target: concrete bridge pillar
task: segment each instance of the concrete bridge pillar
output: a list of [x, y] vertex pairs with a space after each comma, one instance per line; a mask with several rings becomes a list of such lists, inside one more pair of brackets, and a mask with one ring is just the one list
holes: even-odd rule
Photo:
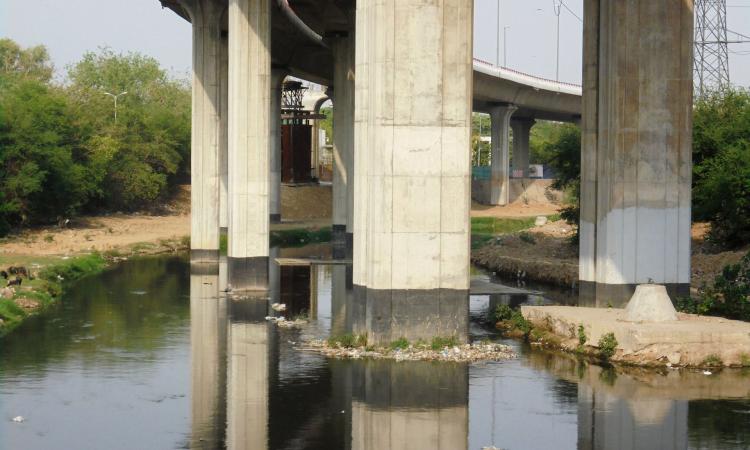
[[333, 93], [333, 224], [334, 238], [343, 242], [346, 249], [345, 253], [350, 255], [352, 250], [353, 214], [354, 125], [354, 88], [355, 40], [352, 32], [349, 36], [337, 38], [333, 44], [334, 64]]
[[520, 118], [511, 120], [510, 124], [513, 131], [513, 149], [512, 162], [513, 172], [522, 171], [522, 178], [529, 178], [529, 172], [530, 138], [530, 132], [536, 121], [531, 118]]
[[622, 305], [632, 294], [637, 284], [652, 282], [666, 285], [672, 296], [688, 292], [690, 279], [692, 59], [693, 13], [691, 0], [634, 0], [613, 2], [601, 0], [584, 0], [584, 49], [580, 250], [580, 274], [582, 298], [598, 304]]
[[228, 262], [229, 282], [234, 290], [266, 290], [268, 284], [269, 228], [269, 183], [271, 63], [270, 54], [270, 6], [268, 0], [229, 0], [229, 96], [231, 103], [229, 110], [229, 191], [230, 213], [228, 244]]
[[226, 7], [222, 2], [210, 0], [186, 0], [181, 3], [191, 17], [193, 40], [193, 73], [191, 159], [191, 262], [218, 262], [219, 253], [220, 215], [220, 151], [221, 129], [221, 69], [220, 58], [222, 45], [221, 32], [221, 19]]
[[282, 168], [281, 159], [281, 117], [282, 101], [283, 83], [288, 73], [285, 69], [275, 68], [271, 70], [270, 104], [270, 151], [269, 162], [270, 166], [269, 189], [269, 211], [271, 223], [281, 223], [281, 172]]
[[221, 233], [227, 233], [229, 220], [228, 189], [228, 102], [229, 98], [228, 93], [228, 33], [222, 33], [221, 40], [220, 69], [220, 149], [220, 157], [219, 161], [220, 167], [220, 199], [219, 203], [220, 213], [220, 229]]
[[[355, 261], [355, 279], [357, 295], [365, 295], [367, 331], [373, 342], [386, 342], [399, 337], [410, 339], [427, 338], [437, 335], [453, 335], [466, 340], [469, 279], [470, 140], [471, 126], [473, 4], [472, 0], [445, 0], [426, 3], [404, 2], [400, 0], [368, 0], [357, 2], [357, 42], [356, 115], [358, 137], [355, 159], [364, 159], [364, 164], [355, 161], [356, 182], [365, 184], [364, 192], [356, 193], [356, 207], [366, 209], [366, 216], [354, 220], [364, 220], [366, 238], [360, 240], [361, 225], [354, 227]], [[358, 171], [364, 165], [364, 177]]]
[[510, 129], [510, 120], [512, 115], [518, 108], [514, 105], [506, 105], [493, 107], [490, 112], [491, 124], [491, 183], [490, 204], [495, 205], [507, 205], [509, 202], [509, 192], [510, 164], [509, 151]]

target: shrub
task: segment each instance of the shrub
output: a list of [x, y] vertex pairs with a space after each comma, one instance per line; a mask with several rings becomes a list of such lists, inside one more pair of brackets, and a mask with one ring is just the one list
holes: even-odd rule
[[578, 330], [578, 336], [579, 346], [584, 346], [586, 343], [588, 339], [585, 333], [585, 329], [584, 329], [583, 325], [579, 325]]
[[508, 320], [512, 317], [513, 313], [513, 309], [507, 305], [498, 305], [495, 310], [492, 316], [492, 321], [496, 322]]
[[739, 264], [725, 266], [722, 273], [715, 278], [713, 286], [702, 288], [696, 298], [687, 297], [678, 299], [677, 309], [683, 312], [695, 314], [718, 316], [739, 320], [750, 320], [750, 252], [742, 258]]
[[531, 234], [527, 232], [520, 232], [519, 235], [520, 240], [524, 242], [532, 245], [536, 244], [536, 238]]
[[520, 310], [515, 310], [512, 315], [510, 319], [511, 324], [513, 328], [522, 332], [526, 335], [528, 335], [533, 327], [530, 321], [524, 318]]
[[409, 342], [405, 337], [404, 339], [403, 337], [390, 343], [389, 348], [392, 350], [404, 350], [409, 348]]
[[618, 342], [614, 334], [615, 333], [610, 332], [602, 336], [598, 342], [598, 346], [600, 354], [605, 360], [609, 360], [615, 353], [618, 345]]
[[721, 357], [716, 354], [710, 354], [701, 362], [701, 366], [706, 367], [721, 367], [724, 365], [722, 360]]

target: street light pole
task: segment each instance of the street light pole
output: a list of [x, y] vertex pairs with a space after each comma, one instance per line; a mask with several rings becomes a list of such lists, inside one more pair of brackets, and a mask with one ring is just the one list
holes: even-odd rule
[[108, 92], [104, 92], [105, 95], [111, 96], [114, 100], [114, 115], [115, 125], [117, 122], [117, 116], [118, 100], [120, 96], [124, 96], [129, 92], [125, 91], [118, 94], [116, 95]]
[[505, 26], [503, 30], [503, 43], [504, 47], [503, 54], [504, 58], [503, 65], [505, 67], [507, 67], [507, 29], [512, 28], [509, 26]]
[[557, 18], [557, 27], [556, 34], [557, 32], [556, 44], [556, 81], [559, 81], [559, 64], [560, 42], [560, 16], [561, 12], [562, 4], [561, 0], [553, 0], [553, 10]]
[[500, 36], [501, 6], [500, 4], [501, 0], [498, 0], [497, 3], [497, 33], [496, 48], [497, 52], [496, 57], [496, 66], [500, 67]]

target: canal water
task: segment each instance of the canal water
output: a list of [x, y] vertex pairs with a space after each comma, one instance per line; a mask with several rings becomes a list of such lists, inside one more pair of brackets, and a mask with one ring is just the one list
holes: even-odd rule
[[[519, 298], [471, 297], [470, 337], [475, 340], [488, 338], [510, 344], [521, 354], [516, 360], [467, 365], [425, 362], [343, 361], [297, 350], [296, 343], [340, 332], [346, 319], [347, 266], [281, 266], [273, 300], [234, 300], [220, 294], [218, 276], [191, 274], [188, 259], [173, 256], [130, 260], [100, 275], [84, 279], [68, 292], [59, 308], [28, 323], [0, 343], [0, 449], [286, 449], [479, 449], [493, 446], [504, 449], [750, 449], [750, 372], [735, 370], [706, 375], [698, 371], [617, 369], [602, 367], [498, 338], [483, 322], [490, 304], [525, 301]], [[272, 301], [288, 304], [287, 316], [308, 312], [312, 322], [302, 329], [280, 329], [265, 320]], [[546, 301], [538, 295], [526, 301]]]

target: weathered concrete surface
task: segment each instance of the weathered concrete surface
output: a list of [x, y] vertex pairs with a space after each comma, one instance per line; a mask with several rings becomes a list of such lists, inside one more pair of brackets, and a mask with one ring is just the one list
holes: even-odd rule
[[536, 121], [533, 119], [521, 118], [512, 119], [510, 123], [513, 133], [512, 172], [521, 171], [523, 178], [527, 178], [529, 174], [530, 136], [531, 129]]
[[704, 359], [715, 354], [728, 366], [738, 366], [745, 363], [750, 356], [750, 323], [713, 317], [678, 314], [679, 321], [655, 323], [634, 323], [625, 320], [625, 310], [612, 308], [597, 308], [554, 306], [521, 306], [522, 315], [538, 326], [547, 327], [555, 334], [570, 341], [572, 349], [578, 344], [577, 339], [578, 327], [582, 325], [588, 338], [587, 345], [596, 346], [602, 335], [613, 332], [618, 342], [618, 350], [612, 360], [639, 364], [666, 364], [690, 366], [703, 366]]
[[635, 293], [628, 303], [625, 309], [625, 319], [632, 322], [665, 322], [678, 320], [677, 313], [665, 287], [660, 285], [644, 284], [637, 287]]
[[692, 92], [692, 48], [693, 20], [692, 1], [678, 0], [651, 1], [647, 0], [620, 1], [584, 0], [584, 45], [580, 251], [581, 294], [600, 302], [624, 303], [632, 294], [636, 285], [650, 282], [667, 285], [673, 295], [688, 292], [690, 279]]
[[346, 232], [352, 233], [353, 212], [354, 118], [354, 92], [355, 38], [352, 31], [348, 36], [335, 39], [333, 44], [334, 62], [333, 107], [333, 224], [343, 226]]
[[507, 105], [505, 106], [497, 106], [491, 109], [490, 113], [491, 123], [491, 169], [490, 192], [489, 204], [494, 205], [505, 205], [509, 203], [510, 158], [509, 152], [510, 130], [510, 120], [517, 107], [513, 105]]
[[281, 173], [282, 169], [281, 152], [281, 116], [283, 83], [287, 75], [287, 71], [283, 69], [274, 68], [271, 73], [270, 112], [270, 148], [269, 163], [270, 167], [269, 184], [269, 213], [271, 223], [280, 223], [282, 218], [281, 203]]
[[220, 226], [220, 169], [221, 115], [221, 56], [222, 50], [221, 27], [221, 18], [226, 8], [222, 3], [211, 0], [198, 0], [191, 2], [183, 2], [183, 6], [192, 16], [193, 42], [193, 62], [191, 164], [191, 246], [193, 262], [218, 262]]
[[269, 3], [264, 0], [231, 0], [229, 7], [229, 97], [231, 101], [229, 112], [229, 192], [230, 212], [228, 244], [229, 272], [229, 282], [235, 290], [264, 289], [263, 277], [267, 277], [267, 264], [269, 252], [269, 203], [271, 80], [270, 36], [271, 13]]

